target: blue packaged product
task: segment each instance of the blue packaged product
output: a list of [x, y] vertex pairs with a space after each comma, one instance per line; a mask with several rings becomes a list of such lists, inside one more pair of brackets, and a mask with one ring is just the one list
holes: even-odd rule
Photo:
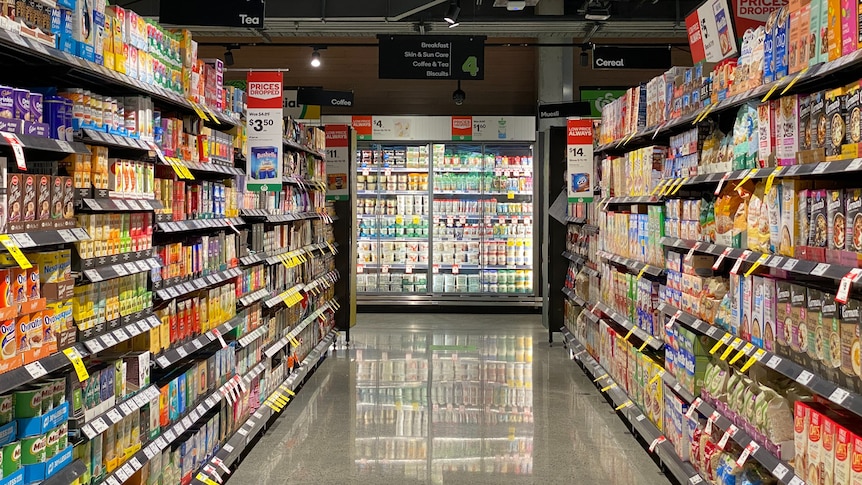
[[789, 19], [788, 11], [786, 5], [779, 10], [774, 30], [773, 39], [773, 62], [775, 67], [773, 73], [774, 79], [780, 79], [788, 75], [789, 66], [788, 63], [788, 41]]
[[278, 171], [279, 155], [278, 147], [270, 146], [265, 147], [251, 147], [251, 154], [252, 174], [257, 179], [275, 179]]
[[49, 137], [64, 140], [65, 138], [65, 106], [64, 99], [59, 96], [45, 96], [43, 103], [43, 116], [44, 122], [48, 124], [49, 128]]

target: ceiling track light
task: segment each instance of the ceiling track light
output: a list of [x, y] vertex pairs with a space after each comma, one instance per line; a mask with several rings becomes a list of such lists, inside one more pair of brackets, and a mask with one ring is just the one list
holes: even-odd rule
[[238, 49], [241, 47], [238, 45], [226, 45], [226, 50], [224, 54], [224, 63], [226, 66], [230, 66], [234, 65], [235, 61], [234, 56], [232, 50], [234, 49]]
[[321, 63], [321, 56], [318, 48], [314, 48], [313, 53], [312, 51], [311, 59], [310, 63], [312, 67], [316, 67], [314, 68], [320, 67]]
[[456, 24], [458, 16], [460, 12], [460, 0], [451, 0], [448, 8], [444, 17], [444, 21], [450, 24]]

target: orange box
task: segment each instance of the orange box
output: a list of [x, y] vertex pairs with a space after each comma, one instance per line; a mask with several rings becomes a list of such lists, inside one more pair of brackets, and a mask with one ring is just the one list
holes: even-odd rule
[[15, 304], [13, 297], [11, 279], [12, 275], [10, 269], [0, 269], [0, 308], [5, 308]]
[[27, 299], [27, 271], [18, 267], [10, 269], [12, 293], [13, 301], [16, 303], [24, 303]]
[[841, 0], [827, 0], [828, 10], [827, 23], [828, 21], [827, 32], [827, 38], [828, 60], [831, 61], [839, 58], [842, 54], [842, 37], [841, 23], [842, 19], [841, 10]]
[[41, 298], [40, 283], [40, 274], [38, 265], [33, 265], [30, 269], [26, 270], [26, 296], [28, 300], [33, 300]]
[[17, 328], [15, 319], [12, 319], [0, 322], [0, 352], [0, 373], [9, 371], [19, 367], [23, 364], [23, 360], [21, 356], [17, 351], [18, 340], [17, 337]]
[[836, 423], [834, 463], [834, 470], [833, 475], [834, 479], [834, 483], [845, 484], [851, 484], [851, 459], [854, 437], [854, 433], [849, 430], [843, 423]]
[[40, 356], [43, 337], [43, 319], [40, 311], [35, 313], [20, 315], [16, 319], [18, 346], [18, 353], [22, 356], [24, 364], [38, 360]]

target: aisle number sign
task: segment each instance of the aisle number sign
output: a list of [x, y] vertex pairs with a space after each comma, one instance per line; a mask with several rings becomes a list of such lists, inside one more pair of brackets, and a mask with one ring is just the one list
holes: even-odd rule
[[280, 191], [282, 186], [283, 112], [282, 104], [283, 90], [281, 72], [249, 72], [247, 76], [248, 87], [247, 102], [248, 107], [246, 125], [248, 153], [246, 188], [249, 191]]
[[567, 119], [567, 145], [566, 154], [567, 170], [566, 174], [567, 196], [569, 202], [590, 202], [594, 199], [592, 187], [594, 182], [593, 157], [593, 127], [591, 119]]

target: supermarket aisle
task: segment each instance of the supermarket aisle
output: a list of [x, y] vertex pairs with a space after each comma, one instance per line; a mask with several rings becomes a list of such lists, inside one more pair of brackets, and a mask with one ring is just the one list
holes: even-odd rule
[[[352, 333], [351, 352], [339, 351], [326, 361], [231, 477], [227, 485], [254, 485], [342, 483], [375, 484], [555, 484], [660, 485], [668, 482], [579, 368], [566, 358], [559, 342], [550, 350], [538, 315], [376, 315], [364, 314]], [[430, 414], [425, 405], [430, 396]]]

